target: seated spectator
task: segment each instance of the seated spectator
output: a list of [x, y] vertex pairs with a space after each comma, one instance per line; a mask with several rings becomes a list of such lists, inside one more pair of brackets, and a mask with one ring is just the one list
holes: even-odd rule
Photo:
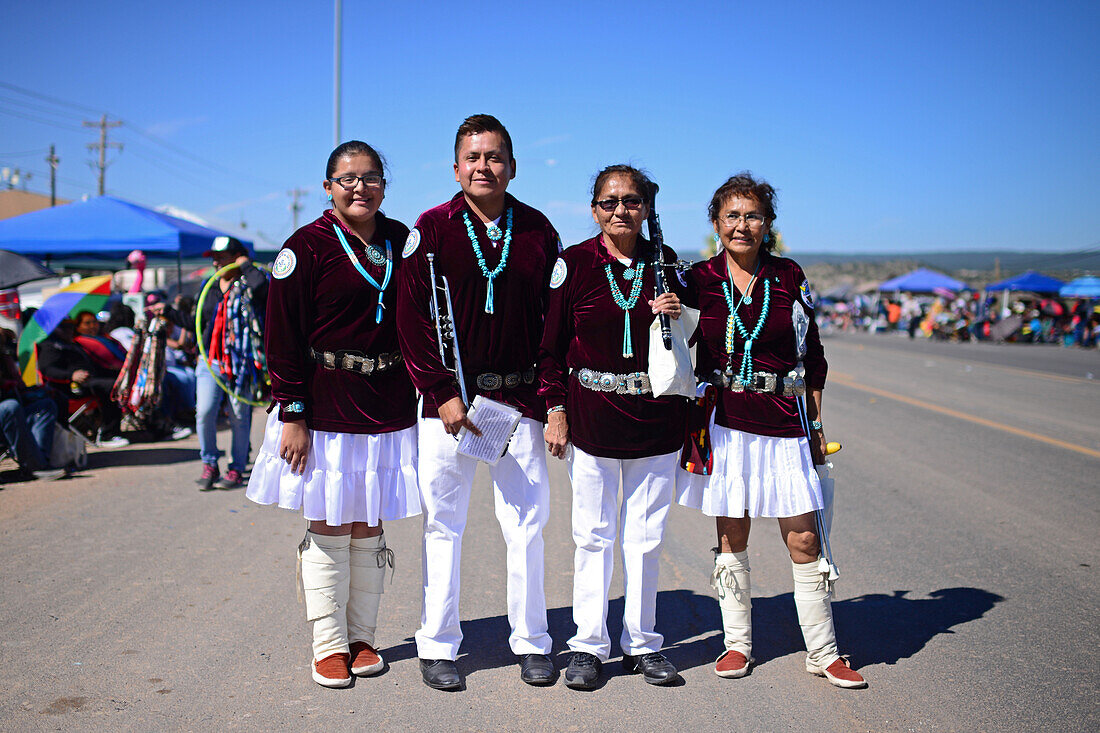
[[122, 447], [130, 443], [120, 435], [121, 410], [111, 399], [110, 394], [118, 374], [97, 366], [85, 350], [74, 342], [74, 320], [64, 319], [49, 337], [38, 345], [38, 369], [55, 390], [67, 398], [81, 397], [90, 392], [98, 399], [103, 418], [99, 445], [107, 447]]
[[0, 329], [0, 431], [15, 457], [24, 476], [50, 480], [64, 477], [64, 469], [51, 469], [49, 463], [57, 414], [57, 405], [45, 390], [40, 388], [26, 389], [15, 358], [15, 335], [7, 329]]
[[117, 373], [122, 368], [127, 352], [127, 348], [110, 336], [101, 333], [101, 325], [95, 315], [89, 311], [82, 311], [77, 315], [75, 331], [76, 331], [75, 342], [82, 347], [99, 367], [105, 370]]
[[120, 301], [113, 304], [110, 310], [108, 319], [103, 330], [113, 339], [122, 345], [124, 349], [128, 351], [132, 343], [134, 335], [135, 314], [130, 307]]

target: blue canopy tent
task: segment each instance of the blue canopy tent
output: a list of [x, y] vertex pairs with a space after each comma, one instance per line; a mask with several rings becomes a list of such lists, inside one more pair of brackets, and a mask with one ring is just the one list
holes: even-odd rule
[[918, 293], [931, 293], [937, 289], [941, 289], [956, 292], [967, 288], [966, 284], [941, 273], [924, 268], [920, 268], [906, 274], [883, 282], [877, 287], [880, 292], [900, 291]]
[[[112, 197], [102, 197], [32, 212], [0, 221], [0, 247], [38, 260], [61, 259], [123, 259], [134, 249], [140, 249], [149, 257], [194, 258], [210, 248], [214, 239], [228, 234]], [[244, 246], [251, 252], [253, 243], [245, 241]]]
[[1090, 298], [1100, 298], [1100, 277], [1090, 276], [1086, 276], [1073, 280], [1066, 284], [1059, 290], [1059, 294], [1063, 297]]
[[1002, 291], [1002, 290], [1031, 292], [1041, 294], [1057, 294], [1065, 283], [1055, 278], [1031, 270], [1024, 273], [988, 286], [986, 291]]

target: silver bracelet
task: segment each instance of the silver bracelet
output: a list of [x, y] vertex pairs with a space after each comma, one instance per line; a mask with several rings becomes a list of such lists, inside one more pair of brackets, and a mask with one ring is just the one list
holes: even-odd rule
[[810, 426], [812, 430], [822, 430], [824, 425], [818, 420], [814, 420], [810, 422]]
[[550, 414], [558, 412], [565, 412], [566, 409], [564, 405], [557, 405], [552, 407], [547, 410], [547, 414]]

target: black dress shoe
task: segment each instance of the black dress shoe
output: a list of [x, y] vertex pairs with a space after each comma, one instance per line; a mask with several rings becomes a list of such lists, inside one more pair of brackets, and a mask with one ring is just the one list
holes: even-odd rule
[[598, 684], [602, 668], [602, 664], [596, 656], [583, 652], [574, 652], [571, 656], [570, 661], [564, 675], [566, 686], [575, 689], [589, 690], [595, 688]]
[[521, 679], [529, 685], [542, 686], [553, 684], [556, 677], [556, 670], [552, 661], [547, 655], [539, 654], [526, 654], [520, 656], [520, 669]]
[[453, 660], [429, 660], [420, 658], [419, 663], [424, 683], [435, 689], [448, 690], [460, 689], [462, 685], [462, 679]]
[[622, 664], [625, 671], [629, 673], [641, 672], [646, 683], [660, 685], [671, 683], [678, 678], [678, 671], [659, 651], [638, 656], [624, 655]]

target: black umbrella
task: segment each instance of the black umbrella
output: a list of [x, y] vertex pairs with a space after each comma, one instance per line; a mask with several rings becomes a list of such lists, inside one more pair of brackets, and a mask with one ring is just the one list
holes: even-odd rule
[[0, 289], [6, 289], [13, 288], [28, 282], [58, 276], [52, 270], [25, 256], [6, 250], [0, 250]]

